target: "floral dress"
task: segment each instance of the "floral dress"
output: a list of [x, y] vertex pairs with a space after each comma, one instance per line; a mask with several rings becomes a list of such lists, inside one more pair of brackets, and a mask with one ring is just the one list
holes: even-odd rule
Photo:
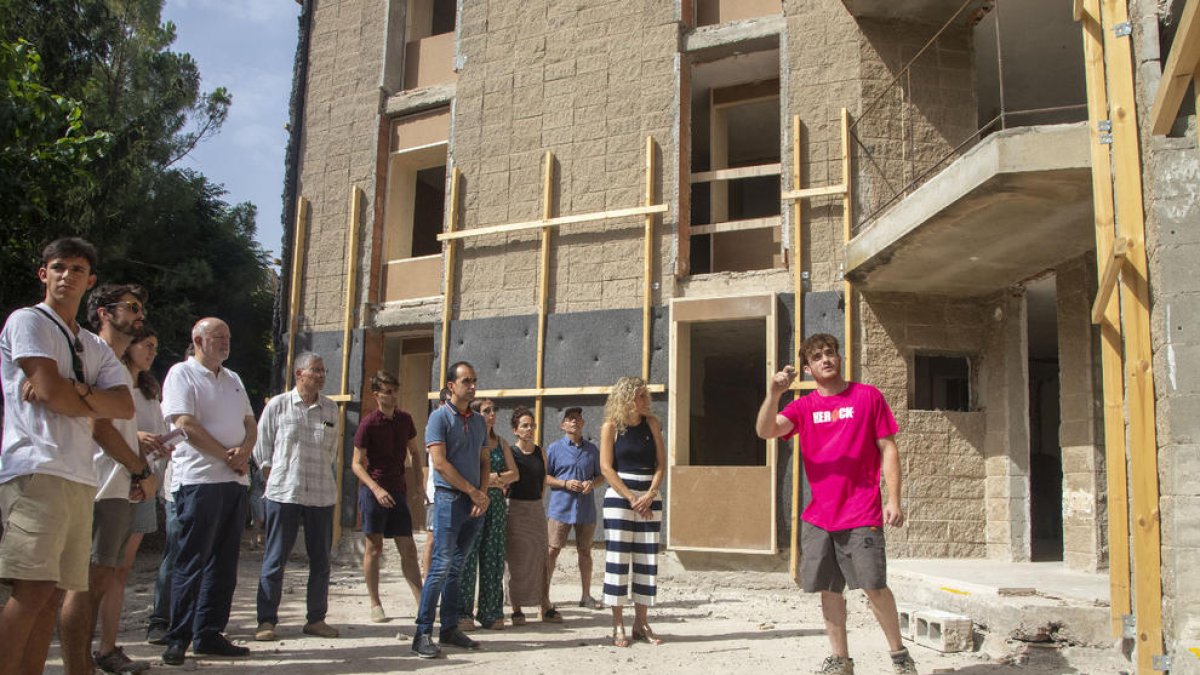
[[[474, 617], [482, 626], [488, 626], [503, 618], [504, 591], [503, 586], [506, 552], [507, 506], [504, 491], [497, 488], [488, 488], [489, 506], [484, 516], [484, 525], [465, 562], [460, 579], [459, 618]], [[507, 469], [502, 445], [498, 442], [489, 452], [490, 468], [491, 473], [504, 473]], [[477, 571], [479, 579], [478, 598], [478, 613], [474, 614], [476, 579]]]

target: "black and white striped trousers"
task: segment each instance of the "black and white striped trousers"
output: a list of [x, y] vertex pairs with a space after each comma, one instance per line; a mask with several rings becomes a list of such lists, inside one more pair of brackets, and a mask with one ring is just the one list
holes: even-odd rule
[[[653, 605], [656, 594], [657, 558], [661, 528], [662, 502], [660, 498], [653, 500], [651, 518], [641, 518], [631, 508], [630, 503], [609, 486], [602, 501], [606, 544], [606, 555], [603, 594], [604, 604], [611, 606], [622, 606], [628, 603], [631, 594], [634, 604]], [[653, 474], [629, 473], [619, 472], [619, 476], [628, 488], [636, 493], [644, 493], [650, 489]]]

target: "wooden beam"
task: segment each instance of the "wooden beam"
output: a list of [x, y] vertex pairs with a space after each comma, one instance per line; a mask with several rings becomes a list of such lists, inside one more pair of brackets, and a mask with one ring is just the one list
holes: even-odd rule
[[[611, 392], [613, 386], [607, 385], [600, 386], [589, 386], [550, 388], [517, 388], [482, 390], [476, 391], [476, 398], [490, 398], [494, 399], [513, 398], [557, 397], [562, 396], [604, 396]], [[666, 385], [658, 384], [648, 384], [647, 388], [650, 393], [664, 393], [667, 389]], [[440, 391], [427, 393], [428, 400], [437, 400], [440, 395]]]
[[[1159, 496], [1153, 360], [1150, 326], [1150, 301], [1145, 245], [1144, 205], [1134, 79], [1132, 39], [1115, 36], [1114, 26], [1129, 22], [1127, 0], [1103, 0], [1103, 30], [1108, 76], [1117, 231], [1134, 243], [1122, 276], [1121, 302], [1125, 352], [1125, 387], [1127, 400], [1132, 497], [1132, 507], [1134, 615], [1136, 619], [1136, 651], [1139, 673], [1152, 673], [1152, 657], [1163, 654], [1162, 611], [1161, 540], [1159, 518]], [[1194, 19], [1196, 0], [1190, 0], [1189, 7]]]
[[720, 181], [726, 181], [757, 177], [777, 175], [781, 174], [781, 163], [776, 163], [715, 170], [691, 174], [689, 181], [693, 184]]
[[[1109, 554], [1110, 608], [1110, 626], [1113, 638], [1123, 635], [1124, 616], [1131, 613], [1130, 586], [1130, 562], [1125, 431], [1124, 390], [1122, 363], [1123, 340], [1121, 330], [1119, 300], [1114, 294], [1105, 307], [1105, 320], [1100, 327], [1105, 456]], [[1112, 248], [1115, 226], [1110, 145], [1101, 143], [1098, 121], [1108, 119], [1108, 100], [1103, 43], [1103, 27], [1100, 22], [1100, 0], [1085, 0], [1087, 14], [1093, 19], [1081, 24], [1089, 121], [1096, 250], [1099, 267], [1104, 265], [1103, 252]]]
[[1200, 0], [1188, 0], [1181, 15], [1180, 19], [1154, 100], [1150, 114], [1151, 134], [1156, 135], [1164, 135], [1169, 132], [1174, 123], [1187, 89], [1200, 63]]
[[844, 183], [840, 185], [833, 185], [787, 191], [781, 194], [781, 200], [788, 201], [820, 197], [824, 196], [843, 195], [847, 192]]
[[651, 206], [643, 206], [543, 219], [443, 233], [436, 238], [440, 241], [444, 241], [496, 234], [501, 234], [580, 223], [665, 213], [670, 209], [665, 203]]
[[[648, 383], [650, 376], [652, 301], [653, 250], [654, 214], [646, 214], [644, 225], [643, 276], [642, 350], [641, 355], [641, 378]], [[654, 179], [655, 171], [655, 145], [652, 137], [647, 135], [645, 147], [645, 175], [644, 182], [645, 206], [652, 206], [655, 201]]]
[[[442, 326], [440, 344], [440, 366], [437, 377], [442, 378], [449, 364], [448, 359], [450, 322], [455, 294], [455, 280], [454, 271], [456, 263], [457, 246], [455, 241], [449, 240], [444, 244], [445, 254], [442, 317]], [[446, 232], [451, 233], [456, 232], [459, 215], [459, 190], [461, 173], [456, 165], [451, 173], [450, 200], [446, 225]]]
[[778, 227], [781, 223], [781, 216], [769, 216], [765, 217], [692, 226], [691, 230], [693, 234], [710, 234], [728, 232], [734, 232]]
[[1073, 20], [1078, 23], [1083, 18], [1084, 12], [1084, 0], [1073, 0]]
[[[539, 282], [537, 315], [538, 327], [535, 368], [535, 387], [540, 391], [544, 385], [544, 357], [545, 335], [548, 304], [550, 260], [550, 244], [553, 231], [550, 226], [542, 226], [538, 278]], [[551, 219], [553, 211], [553, 187], [554, 155], [548, 149], [544, 155], [542, 210], [542, 222], [546, 223]], [[540, 393], [535, 400], [535, 424], [541, 429], [543, 418], [543, 402]]]
[[[354, 309], [357, 304], [356, 297], [356, 280], [358, 240], [361, 223], [362, 201], [365, 195], [359, 186], [354, 184], [351, 188], [349, 227], [347, 247], [345, 251], [346, 261], [346, 287], [341, 359], [340, 396], [350, 398], [349, 385], [350, 353], [352, 344], [352, 332], [354, 324]], [[336, 472], [336, 500], [333, 537], [333, 545], [336, 550], [341, 534], [341, 508], [344, 464], [343, 443], [338, 442], [335, 462]], [[346, 426], [346, 407], [343, 402], [339, 407], [338, 439], [344, 438]]]
[[1103, 321], [1119, 275], [1126, 258], [1130, 243], [1128, 237], [1119, 237], [1113, 241], [1111, 254], [1100, 261], [1103, 266], [1099, 279], [1097, 295], [1093, 304], [1091, 316], [1093, 324], [1099, 324]]
[[348, 403], [353, 401], [353, 394], [337, 394], [335, 395], [329, 395], [325, 397], [336, 403]]
[[[840, 117], [840, 124], [842, 167], [842, 185], [845, 189], [842, 194], [843, 216], [843, 231], [844, 243], [847, 247], [851, 240], [853, 217], [851, 162], [850, 145], [850, 118], [848, 109], [842, 107]], [[843, 369], [847, 379], [854, 379], [854, 350], [855, 344], [853, 330], [855, 310], [855, 290], [848, 279], [843, 282], [845, 303], [844, 320]]]
[[[790, 258], [795, 306], [793, 313], [793, 366], [798, 374], [802, 372], [798, 349], [803, 339], [803, 315], [804, 311], [802, 218], [803, 212], [802, 200], [796, 198], [792, 203], [792, 245]], [[793, 439], [792, 452], [792, 477], [791, 494], [789, 571], [794, 583], [802, 584], [800, 569], [800, 505], [802, 500], [801, 463], [801, 449], [798, 435]], [[792, 160], [791, 183], [793, 190], [799, 190], [802, 182], [802, 170], [801, 121], [799, 115], [792, 115]], [[792, 387], [796, 389], [800, 380], [795, 380]]]
[[299, 196], [297, 200], [297, 208], [295, 220], [290, 288], [288, 345], [287, 352], [284, 391], [290, 390], [292, 386], [296, 336], [299, 326], [299, 320], [303, 256], [304, 247], [306, 242], [306, 227], [309, 203], [305, 197]]

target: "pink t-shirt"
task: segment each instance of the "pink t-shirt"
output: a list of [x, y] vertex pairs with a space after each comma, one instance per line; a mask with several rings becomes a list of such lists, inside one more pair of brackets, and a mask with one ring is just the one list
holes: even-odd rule
[[811, 487], [812, 500], [801, 516], [804, 521], [828, 531], [837, 531], [858, 527], [883, 526], [880, 487], [881, 454], [875, 441], [896, 433], [898, 428], [891, 411], [880, 391], [869, 385], [852, 382], [839, 395], [823, 396], [816, 391], [791, 402], [780, 414], [792, 422], [794, 427], [783, 439], [799, 434], [805, 472]]

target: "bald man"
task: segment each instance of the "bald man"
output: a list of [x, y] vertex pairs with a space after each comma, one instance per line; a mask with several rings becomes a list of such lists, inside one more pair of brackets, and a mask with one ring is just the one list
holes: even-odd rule
[[224, 635], [236, 584], [240, 541], [247, 513], [248, 462], [257, 439], [256, 421], [240, 376], [222, 365], [230, 355], [230, 328], [218, 318], [205, 318], [197, 322], [192, 331], [193, 356], [171, 368], [164, 380], [162, 410], [167, 423], [186, 432], [186, 439], [173, 451], [171, 490], [174, 494], [179, 527], [178, 558], [172, 575], [171, 615], [163, 663], [182, 666], [190, 642], [196, 654], [236, 657], [248, 655], [249, 648], [232, 644]]

